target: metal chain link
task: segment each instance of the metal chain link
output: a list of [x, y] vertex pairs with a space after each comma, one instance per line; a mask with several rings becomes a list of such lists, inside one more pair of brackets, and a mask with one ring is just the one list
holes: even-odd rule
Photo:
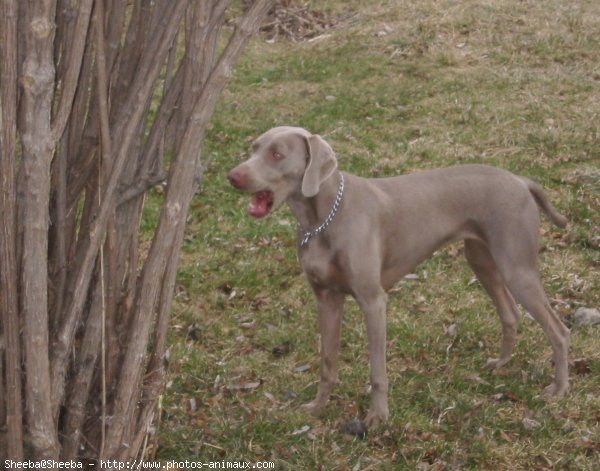
[[330, 212], [322, 224], [315, 229], [311, 231], [304, 231], [299, 225], [299, 232], [303, 233], [300, 245], [302, 247], [308, 244], [311, 239], [324, 231], [332, 221], [335, 217], [340, 206], [344, 190], [344, 175], [340, 172], [340, 181], [335, 201]]

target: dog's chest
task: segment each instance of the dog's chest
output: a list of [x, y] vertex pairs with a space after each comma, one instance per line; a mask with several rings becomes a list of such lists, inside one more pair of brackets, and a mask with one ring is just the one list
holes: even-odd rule
[[303, 271], [309, 282], [315, 287], [330, 288], [334, 287], [348, 292], [348, 285], [344, 270], [343, 258], [339, 251], [332, 254], [329, 250], [322, 249], [318, 246], [305, 250], [301, 250], [299, 254], [300, 263]]

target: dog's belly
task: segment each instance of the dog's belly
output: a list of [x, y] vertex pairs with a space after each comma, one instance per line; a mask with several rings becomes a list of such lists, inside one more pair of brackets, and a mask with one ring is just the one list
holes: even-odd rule
[[401, 278], [410, 273], [420, 264], [432, 256], [435, 251], [447, 245], [460, 240], [471, 239], [482, 241], [481, 232], [476, 223], [470, 220], [466, 220], [460, 223], [448, 227], [444, 230], [431, 230], [419, 232], [419, 237], [411, 240], [403, 239], [401, 235], [388, 238], [388, 244], [382, 261], [381, 274], [381, 285], [386, 290], [392, 288]]

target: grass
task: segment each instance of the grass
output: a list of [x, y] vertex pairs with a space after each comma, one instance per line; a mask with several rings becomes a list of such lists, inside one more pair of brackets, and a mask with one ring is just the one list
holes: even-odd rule
[[[485, 360], [499, 352], [500, 325], [492, 306], [465, 265], [460, 244], [442, 250], [416, 270], [418, 280], [405, 280], [390, 298], [388, 340], [391, 420], [362, 440], [339, 431], [343, 421], [363, 417], [368, 407], [368, 361], [362, 315], [352, 300], [347, 301], [342, 340], [340, 381], [324, 417], [314, 418], [298, 409], [315, 395], [318, 378], [318, 336], [314, 299], [300, 272], [295, 253], [295, 222], [286, 207], [262, 222], [246, 217], [247, 197], [231, 190], [223, 175], [247, 154], [251, 140], [274, 125], [300, 125], [325, 136], [335, 149], [342, 169], [366, 176], [382, 176], [466, 162], [482, 162], [500, 166], [538, 180], [571, 223], [568, 231], [558, 230], [544, 220], [540, 261], [543, 280], [556, 311], [567, 319], [578, 306], [599, 307], [600, 109], [600, 4], [594, 0], [568, 4], [559, 0], [401, 1], [311, 2], [333, 16], [354, 12], [326, 37], [310, 43], [293, 43], [279, 38], [273, 45], [258, 37], [249, 47], [221, 101], [206, 142], [205, 156], [212, 158], [203, 186], [193, 202], [181, 263], [171, 331], [170, 381], [164, 397], [158, 459], [275, 461], [277, 469], [494, 469], [597, 469], [600, 458], [600, 362], [598, 327], [572, 329], [571, 359], [580, 359], [585, 367], [571, 369], [572, 392], [558, 403], [547, 402], [538, 395], [552, 375], [549, 345], [538, 325], [525, 318], [519, 328], [519, 343], [510, 364], [491, 375], [485, 369]], [[287, 342], [291, 345], [289, 354], [277, 358], [271, 350]], [[455, 325], [456, 337], [447, 333]]]

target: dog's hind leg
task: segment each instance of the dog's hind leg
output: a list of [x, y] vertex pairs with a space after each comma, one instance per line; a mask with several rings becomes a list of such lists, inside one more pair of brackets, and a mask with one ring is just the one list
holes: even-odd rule
[[562, 397], [569, 389], [568, 366], [568, 353], [570, 333], [568, 329], [553, 311], [547, 299], [536, 271], [522, 270], [516, 272], [516, 276], [507, 279], [507, 284], [518, 302], [528, 311], [541, 326], [551, 343], [555, 368], [555, 375], [554, 382], [544, 389], [544, 394], [549, 396]]
[[526, 309], [541, 326], [549, 340], [553, 351], [553, 359], [555, 367], [555, 375], [554, 382], [545, 389], [544, 393], [549, 396], [562, 397], [569, 389], [568, 366], [568, 353], [570, 333], [568, 329], [554, 312], [550, 305], [541, 283], [537, 263], [537, 241], [532, 237], [528, 238], [524, 235], [519, 239], [519, 243], [504, 243], [508, 238], [497, 238], [495, 244], [491, 246], [490, 251], [506, 285], [516, 301]]
[[465, 240], [465, 254], [468, 262], [480, 282], [494, 303], [502, 324], [502, 335], [501, 352], [499, 358], [490, 358], [487, 363], [488, 367], [493, 369], [504, 365], [510, 360], [517, 336], [517, 326], [520, 319], [520, 313], [517, 304], [505, 285], [502, 277], [490, 253], [484, 244], [475, 240]]

